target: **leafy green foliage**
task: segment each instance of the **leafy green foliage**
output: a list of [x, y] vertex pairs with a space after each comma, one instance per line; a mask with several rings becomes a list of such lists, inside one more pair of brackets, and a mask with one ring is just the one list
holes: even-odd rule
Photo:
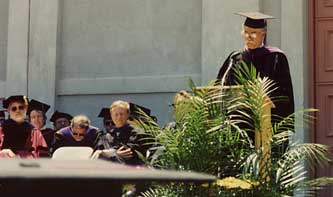
[[[260, 78], [254, 67], [242, 64], [237, 71], [237, 82], [240, 86], [233, 88], [223, 86], [219, 88], [213, 87], [214, 81], [205, 88], [198, 88], [190, 79], [189, 84], [193, 93], [192, 99], [177, 104], [174, 113], [175, 124], [161, 128], [149, 117], [145, 120], [135, 122], [143, 128], [142, 132], [150, 136], [151, 148], [145, 159], [147, 165], [158, 168], [202, 172], [214, 175], [220, 179], [231, 176], [258, 183], [249, 190], [237, 189], [229, 189], [216, 185], [207, 187], [177, 183], [153, 187], [142, 195], [146, 197], [151, 196], [241, 196], [245, 195], [262, 196], [272, 196], [291, 195], [298, 190], [302, 190], [307, 194], [311, 194], [311, 187], [305, 187], [306, 171], [303, 164], [311, 166], [328, 164], [327, 156], [328, 149], [325, 145], [307, 143], [303, 144], [291, 140], [295, 129], [295, 120], [302, 122], [302, 126], [313, 121], [313, 117], [308, 114], [317, 110], [312, 109], [304, 110], [293, 114], [268, 127], [262, 124], [265, 120], [270, 120], [270, 116], [266, 113], [265, 108], [269, 105], [268, 98], [273, 100], [280, 99], [269, 96], [276, 90], [275, 83], [267, 78]], [[270, 142], [271, 154], [264, 153], [264, 146], [258, 149], [254, 148], [252, 137], [255, 131], [261, 131], [269, 129], [272, 134]]]

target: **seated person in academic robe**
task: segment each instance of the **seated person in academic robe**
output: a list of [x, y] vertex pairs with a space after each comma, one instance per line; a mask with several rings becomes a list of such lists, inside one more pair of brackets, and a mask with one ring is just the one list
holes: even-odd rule
[[140, 137], [137, 133], [134, 127], [128, 123], [128, 121], [130, 114], [130, 104], [125, 101], [119, 100], [112, 103], [110, 107], [111, 118], [115, 125], [109, 132], [102, 136], [98, 143], [97, 149], [100, 149], [94, 153], [94, 157], [98, 157], [121, 163], [132, 165], [138, 165], [143, 163], [139, 158], [136, 151], [138, 151], [145, 156], [145, 150], [140, 144]]
[[177, 106], [180, 107], [178, 106], [182, 105], [188, 101], [192, 98], [192, 95], [188, 92], [185, 90], [180, 90], [179, 93], [178, 91], [174, 97], [173, 102], [171, 105], [173, 108], [173, 121], [168, 123], [163, 127], [166, 128], [171, 128], [175, 129], [177, 126], [177, 121], [179, 122], [183, 115], [184, 110], [183, 112], [182, 110], [181, 114], [178, 110], [177, 112]]
[[51, 115], [50, 121], [53, 122], [55, 132], [61, 129], [69, 126], [71, 121], [73, 117], [73, 116], [67, 113], [56, 111], [55, 111], [52, 116]]
[[9, 118], [0, 126], [0, 157], [9, 158], [37, 158], [43, 152], [47, 149], [47, 145], [42, 135], [41, 131], [33, 126], [29, 123], [25, 121], [29, 102], [27, 98], [21, 95], [7, 97], [7, 99], [3, 101], [3, 107], [6, 108], [9, 114]]
[[32, 99], [29, 104], [28, 109], [29, 122], [36, 128], [40, 130], [41, 131], [46, 142], [49, 148], [50, 147], [51, 147], [53, 141], [54, 135], [54, 130], [50, 128], [44, 128], [47, 119], [46, 114], [47, 111], [49, 110], [50, 106], [46, 104], [33, 99]]
[[110, 131], [114, 126], [114, 124], [111, 118], [110, 113], [110, 109], [108, 108], [102, 108], [99, 114], [98, 115], [99, 118], [103, 118], [104, 132], [102, 133], [106, 133]]
[[100, 136], [102, 132], [96, 127], [90, 125], [90, 121], [88, 117], [84, 115], [78, 115], [73, 117], [71, 121], [71, 125], [67, 127], [61, 129], [55, 133], [55, 138], [53, 144], [51, 148], [51, 151], [53, 154], [55, 150], [61, 147], [72, 146], [85, 146], [90, 147], [94, 149], [96, 146]]

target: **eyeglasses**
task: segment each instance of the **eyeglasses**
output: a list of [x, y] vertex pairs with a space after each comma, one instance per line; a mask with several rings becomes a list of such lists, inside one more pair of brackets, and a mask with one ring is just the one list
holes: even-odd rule
[[253, 33], [244, 32], [243, 30], [242, 35], [247, 38], [249, 37], [254, 39], [257, 38], [257, 32], [251, 32]]
[[10, 110], [14, 112], [18, 110], [22, 111], [26, 108], [25, 107], [24, 105], [18, 105], [20, 106], [15, 106], [10, 109]]
[[86, 135], [84, 134], [75, 132], [71, 133], [75, 136], [77, 136], [82, 137]]
[[256, 39], [259, 34], [263, 33], [265, 33], [261, 31], [257, 32], [252, 32], [250, 33], [243, 30], [242, 33], [242, 34], [245, 38], [249, 38]]

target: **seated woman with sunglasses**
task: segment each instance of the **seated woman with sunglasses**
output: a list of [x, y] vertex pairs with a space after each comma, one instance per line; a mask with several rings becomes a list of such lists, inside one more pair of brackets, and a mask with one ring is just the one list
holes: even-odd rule
[[70, 146], [85, 146], [90, 147], [94, 149], [100, 136], [102, 132], [96, 127], [90, 125], [90, 121], [88, 117], [84, 115], [78, 115], [73, 117], [71, 121], [71, 125], [67, 127], [61, 129], [55, 133], [55, 136], [53, 144], [51, 148], [51, 153], [54, 153], [55, 150], [61, 147]]
[[9, 114], [9, 118], [0, 126], [0, 157], [9, 158], [35, 158], [39, 157], [40, 153], [48, 147], [42, 135], [41, 131], [36, 128], [26, 121], [26, 115], [29, 101], [26, 97], [21, 95], [16, 96], [11, 96], [3, 101], [3, 107], [6, 108]]

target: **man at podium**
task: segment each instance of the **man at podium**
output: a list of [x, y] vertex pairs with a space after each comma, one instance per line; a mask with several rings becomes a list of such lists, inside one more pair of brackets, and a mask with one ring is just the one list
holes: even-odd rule
[[272, 110], [272, 118], [273, 122], [276, 122], [275, 117], [286, 117], [294, 112], [294, 102], [292, 82], [290, 74], [288, 61], [284, 53], [278, 48], [265, 45], [265, 39], [267, 31], [267, 19], [271, 19], [274, 17], [257, 12], [247, 12], [245, 13], [236, 13], [239, 15], [246, 17], [241, 34], [243, 37], [245, 45], [243, 49], [237, 51], [233, 51], [227, 58], [221, 67], [218, 74], [217, 79], [223, 83], [223, 85], [235, 85], [235, 76], [234, 69], [242, 62], [246, 63], [247, 66], [253, 65], [260, 74], [261, 77], [268, 77], [276, 83], [277, 90], [270, 96], [284, 98], [277, 101], [273, 100], [276, 107]]

